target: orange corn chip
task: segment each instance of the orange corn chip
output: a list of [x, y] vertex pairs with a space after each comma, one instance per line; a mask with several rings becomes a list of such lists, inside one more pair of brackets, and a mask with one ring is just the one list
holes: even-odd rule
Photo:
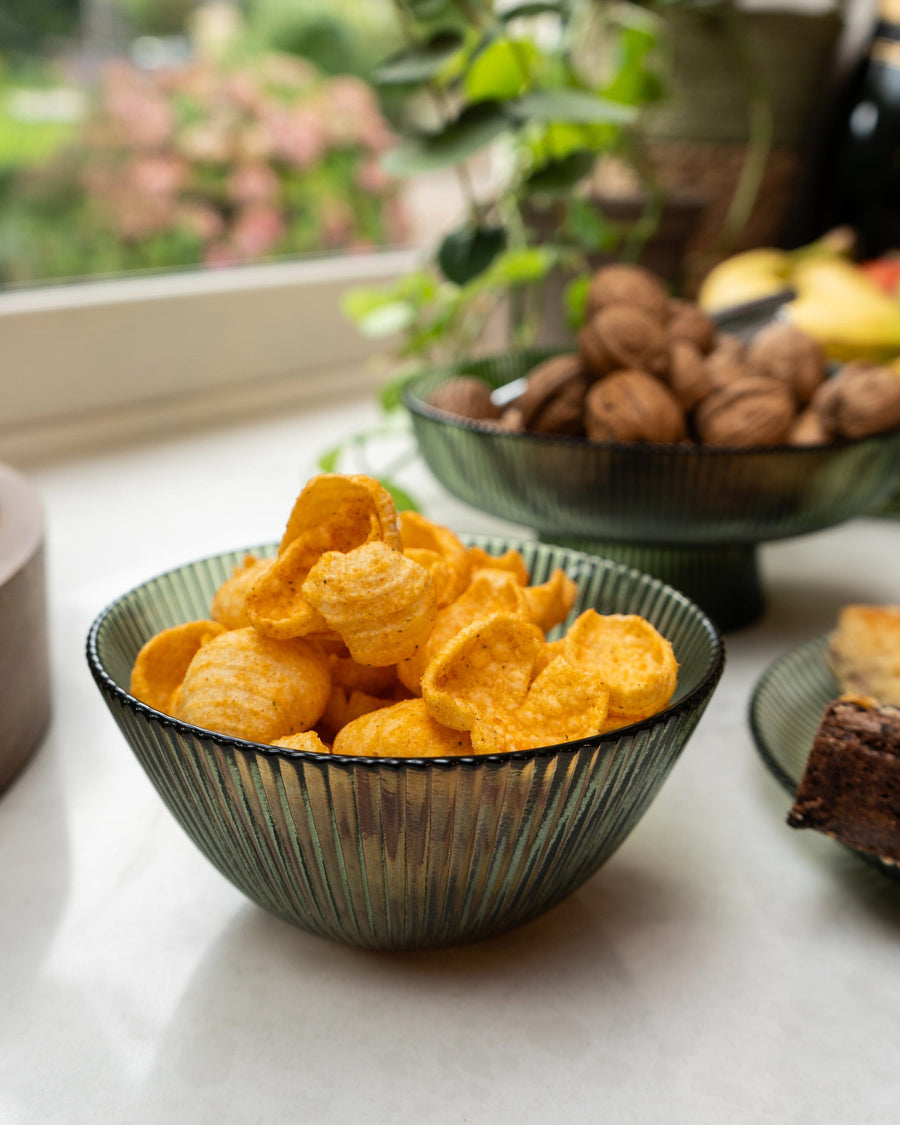
[[328, 630], [328, 624], [307, 601], [301, 591], [303, 583], [321, 554], [315, 534], [303, 534], [292, 540], [276, 559], [267, 560], [256, 576], [244, 599], [245, 611], [250, 623], [264, 635], [279, 639], [287, 639]]
[[561, 648], [567, 659], [578, 665], [587, 664], [596, 668], [608, 686], [610, 718], [626, 717], [633, 722], [660, 711], [669, 701], [676, 687], [678, 667], [671, 645], [648, 621], [637, 615], [601, 615], [591, 608], [581, 614], [568, 629]]
[[329, 659], [333, 685], [338, 685], [350, 691], [360, 691], [373, 695], [385, 695], [392, 692], [397, 682], [396, 667], [392, 665], [381, 667], [359, 664], [349, 656], [330, 654]]
[[411, 699], [365, 714], [344, 726], [334, 740], [333, 753], [337, 755], [383, 757], [443, 757], [468, 755], [473, 753], [468, 733], [449, 729], [436, 722], [421, 699]]
[[310, 535], [318, 545], [318, 554], [330, 550], [349, 551], [369, 541], [381, 540], [397, 551], [402, 549], [397, 513], [390, 493], [376, 480], [362, 475], [322, 474], [311, 479], [297, 497], [278, 551], [283, 552], [291, 542], [304, 535]]
[[473, 546], [468, 549], [468, 555], [472, 568], [473, 574], [482, 569], [495, 569], [506, 570], [513, 574], [519, 584], [525, 587], [530, 582], [530, 576], [521, 553], [514, 549], [510, 548], [501, 555], [495, 556], [488, 554], [482, 547]]
[[532, 677], [535, 662], [544, 644], [543, 634], [536, 626], [515, 613], [496, 613], [466, 627], [448, 642], [428, 665], [422, 677], [422, 696], [432, 716], [443, 725], [459, 730], [470, 730], [478, 715], [490, 715], [516, 710], [525, 699]]
[[[225, 626], [216, 621], [198, 620], [174, 626], [158, 633], [145, 643], [137, 655], [131, 674], [130, 691], [138, 700], [164, 713], [172, 714], [173, 697], [179, 690], [191, 661], [202, 646], [225, 631]], [[179, 705], [177, 696], [173, 704]]]
[[244, 560], [243, 565], [234, 567], [232, 577], [227, 580], [217, 589], [211, 604], [211, 618], [223, 624], [229, 629], [245, 627], [251, 623], [245, 607], [245, 599], [254, 582], [269, 567], [269, 560], [256, 558], [249, 554]]
[[271, 745], [298, 751], [321, 753], [330, 753], [330, 749], [321, 739], [315, 731], [308, 730], [274, 740]]
[[454, 570], [458, 570], [464, 587], [468, 581], [471, 568], [468, 551], [457, 535], [439, 523], [434, 523], [419, 512], [399, 512], [400, 536], [405, 551], [407, 547], [415, 547], [437, 552], [450, 562]]
[[577, 584], [560, 567], [553, 571], [549, 580], [542, 584], [524, 587], [523, 591], [532, 619], [545, 633], [565, 620], [573, 606], [578, 592]]
[[408, 659], [398, 664], [397, 673], [402, 684], [415, 694], [421, 693], [421, 679], [427, 665], [449, 641], [468, 625], [499, 612], [512, 612], [527, 621], [531, 620], [523, 589], [510, 572], [498, 570], [483, 570], [476, 575], [471, 583], [454, 602], [437, 613], [434, 626], [423, 646]]
[[607, 719], [609, 691], [596, 668], [578, 666], [563, 658], [552, 661], [533, 681], [521, 707], [515, 710], [505, 708], [499, 713], [478, 715], [471, 729], [473, 749], [476, 753], [493, 753], [511, 750], [523, 750], [566, 743], [593, 736], [604, 731]]
[[181, 716], [187, 722], [225, 734], [264, 743], [308, 729], [320, 718], [330, 692], [330, 676], [327, 657], [315, 646], [303, 640], [281, 641], [261, 635], [252, 627], [224, 632], [206, 644], [196, 653], [184, 677]]
[[333, 685], [324, 709], [317, 723], [317, 727], [333, 739], [334, 734], [344, 726], [346, 721], [347, 693], [342, 687]]
[[303, 585], [302, 594], [343, 639], [356, 663], [386, 666], [408, 657], [425, 641], [434, 623], [436, 611], [435, 596], [430, 577], [426, 570], [383, 542], [372, 541], [347, 553], [327, 552], [317, 561]]
[[334, 686], [322, 715], [317, 724], [320, 730], [332, 738], [348, 723], [363, 715], [375, 710], [392, 705], [395, 700], [378, 697], [356, 690], [349, 692], [340, 687]]
[[404, 549], [403, 555], [426, 569], [430, 575], [435, 592], [436, 604], [439, 609], [448, 605], [458, 597], [464, 587], [460, 582], [459, 573], [445, 556], [435, 551], [424, 548], [409, 547]]

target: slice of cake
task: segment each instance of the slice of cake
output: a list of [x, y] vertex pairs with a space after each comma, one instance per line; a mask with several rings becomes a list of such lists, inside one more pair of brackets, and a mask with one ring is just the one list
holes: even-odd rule
[[840, 612], [836, 629], [829, 639], [829, 661], [843, 692], [855, 693], [874, 697], [879, 703], [900, 706], [900, 606], [849, 605]]
[[818, 728], [802, 779], [787, 819], [793, 828], [812, 828], [829, 835], [854, 848], [873, 853], [888, 861], [900, 863], [900, 709], [878, 705], [874, 699], [855, 696], [845, 696], [828, 704]]

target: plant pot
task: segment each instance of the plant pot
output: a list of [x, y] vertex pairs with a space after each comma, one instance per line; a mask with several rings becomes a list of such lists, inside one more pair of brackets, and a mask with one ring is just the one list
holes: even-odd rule
[[[645, 130], [649, 158], [664, 189], [675, 193], [688, 189], [705, 195], [709, 204], [687, 248], [685, 268], [689, 293], [702, 276], [718, 259], [745, 247], [779, 244], [809, 146], [810, 133], [834, 73], [843, 20], [837, 12], [731, 11], [729, 15], [714, 11], [671, 11], [664, 16], [671, 50], [671, 92], [663, 104], [648, 117]], [[758, 180], [738, 229], [729, 229], [729, 212], [749, 159], [760, 163], [753, 171]], [[754, 111], [772, 124], [769, 144], [753, 138], [750, 123]]]

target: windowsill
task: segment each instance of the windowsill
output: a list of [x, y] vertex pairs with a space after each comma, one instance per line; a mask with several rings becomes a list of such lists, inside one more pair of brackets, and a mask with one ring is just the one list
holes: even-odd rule
[[39, 287], [0, 294], [0, 340], [4, 377], [0, 383], [0, 458], [21, 464], [100, 443], [129, 439], [168, 429], [341, 394], [372, 390], [381, 377], [370, 362], [385, 346], [362, 337], [340, 312], [340, 297], [347, 288], [384, 282], [415, 267], [418, 252], [401, 250], [234, 268]]

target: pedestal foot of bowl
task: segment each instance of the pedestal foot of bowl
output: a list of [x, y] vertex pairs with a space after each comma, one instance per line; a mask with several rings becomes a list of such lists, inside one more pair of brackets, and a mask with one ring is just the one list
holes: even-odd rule
[[722, 631], [733, 631], [751, 624], [763, 614], [765, 602], [760, 579], [757, 546], [741, 545], [705, 547], [633, 544], [616, 541], [541, 534], [540, 539], [609, 558], [650, 574], [679, 590], [696, 602]]

